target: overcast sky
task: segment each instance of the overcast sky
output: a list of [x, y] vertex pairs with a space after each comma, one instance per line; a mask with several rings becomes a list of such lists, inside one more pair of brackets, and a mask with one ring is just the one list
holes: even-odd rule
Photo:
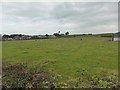
[[[118, 31], [118, 3], [116, 2], [72, 2], [6, 2], [2, 3], [2, 12], [0, 12], [2, 15], [2, 33], [5, 34], [16, 34], [14, 33], [23, 34], [52, 34], [56, 32], [61, 31], [61, 33], [70, 32], [70, 34], [90, 33], [104, 33], [108, 32], [109, 33]], [[1, 17], [0, 19], [1, 21]]]

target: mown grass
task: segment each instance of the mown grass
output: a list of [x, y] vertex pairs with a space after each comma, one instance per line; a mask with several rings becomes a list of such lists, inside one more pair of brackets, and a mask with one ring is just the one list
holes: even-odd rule
[[73, 80], [76, 79], [83, 70], [86, 70], [91, 74], [99, 73], [103, 71], [110, 73], [118, 74], [118, 42], [114, 42], [110, 40], [112, 39], [108, 37], [103, 37], [91, 35], [83, 35], [85, 36], [80, 36], [68, 38], [61, 38], [49, 39], [29, 40], [8, 41], [3, 41], [2, 46], [3, 44], [2, 53], [2, 58], [3, 62], [16, 63], [27, 63], [28, 67], [32, 70], [35, 66], [36, 67], [38, 68], [42, 66], [44, 68], [48, 70], [51, 70], [60, 75], [63, 77], [66, 77]]

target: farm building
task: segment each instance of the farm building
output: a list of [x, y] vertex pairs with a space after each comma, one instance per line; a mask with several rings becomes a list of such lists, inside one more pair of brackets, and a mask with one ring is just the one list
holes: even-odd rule
[[0, 33], [0, 42], [2, 39], [2, 35]]
[[116, 33], [114, 33], [113, 36], [113, 41], [120, 41], [120, 32]]

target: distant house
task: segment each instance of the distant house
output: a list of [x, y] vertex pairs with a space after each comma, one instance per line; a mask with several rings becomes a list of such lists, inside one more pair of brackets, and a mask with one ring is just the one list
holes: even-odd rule
[[2, 35], [0, 33], [0, 42], [2, 39]]
[[9, 40], [24, 40], [37, 39], [42, 39], [55, 38], [57, 36], [53, 35], [46, 35], [48, 36], [44, 35], [32, 35], [34, 36], [29, 35], [15, 34], [7, 35], [3, 35], [3, 37], [0, 33], [0, 40], [4, 41]]
[[55, 38], [57, 36], [53, 35], [49, 35], [49, 38]]
[[120, 32], [116, 32], [118, 33], [114, 33], [113, 36], [112, 40], [115, 41], [120, 41]]
[[12, 38], [7, 38], [7, 40], [15, 40]]

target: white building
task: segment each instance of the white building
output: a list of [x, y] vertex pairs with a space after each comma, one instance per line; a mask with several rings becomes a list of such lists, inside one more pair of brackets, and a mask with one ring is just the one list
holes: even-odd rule
[[113, 41], [120, 41], [120, 32], [113, 34]]
[[2, 35], [0, 33], [0, 42], [2, 39]]

